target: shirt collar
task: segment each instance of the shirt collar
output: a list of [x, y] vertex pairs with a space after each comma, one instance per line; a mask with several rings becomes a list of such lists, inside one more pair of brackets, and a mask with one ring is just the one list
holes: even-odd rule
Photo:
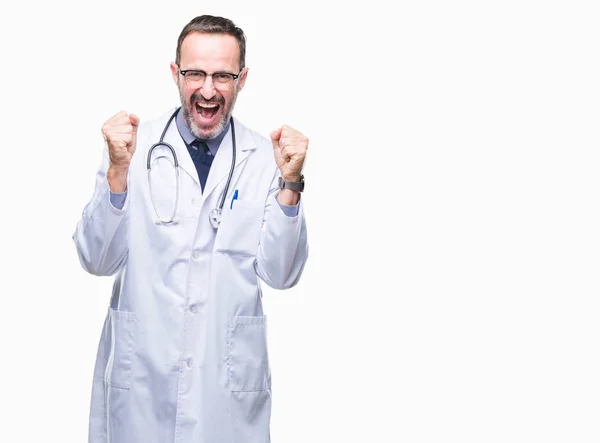
[[[184, 120], [183, 113], [180, 108], [176, 118], [176, 125], [179, 132], [186, 145], [189, 146], [196, 138], [186, 124]], [[218, 149], [223, 139], [229, 130], [231, 123], [229, 120], [223, 131], [216, 137], [212, 139], [202, 139], [208, 146], [213, 156], [216, 155]]]

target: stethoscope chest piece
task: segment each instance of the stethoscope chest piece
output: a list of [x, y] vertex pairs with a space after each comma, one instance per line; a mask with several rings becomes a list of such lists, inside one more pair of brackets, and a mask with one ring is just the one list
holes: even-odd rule
[[221, 222], [221, 209], [219, 208], [215, 208], [210, 211], [209, 215], [209, 219], [212, 226], [216, 229], [218, 228]]

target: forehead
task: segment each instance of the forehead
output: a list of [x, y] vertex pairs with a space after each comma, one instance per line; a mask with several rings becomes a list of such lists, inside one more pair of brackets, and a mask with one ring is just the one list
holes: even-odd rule
[[233, 36], [226, 34], [220, 34], [193, 32], [186, 36], [182, 44], [180, 52], [180, 64], [184, 70], [194, 68], [208, 70], [232, 70], [236, 72], [239, 65], [239, 47], [237, 41]]

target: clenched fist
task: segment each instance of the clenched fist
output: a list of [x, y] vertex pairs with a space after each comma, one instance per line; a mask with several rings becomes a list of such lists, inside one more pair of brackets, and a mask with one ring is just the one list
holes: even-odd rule
[[119, 193], [124, 192], [127, 188], [127, 179], [128, 171], [131, 160], [136, 148], [137, 131], [139, 124], [139, 118], [133, 114], [128, 115], [125, 111], [121, 111], [106, 121], [102, 127], [102, 133], [108, 145], [110, 165], [107, 172], [107, 178], [111, 191]]
[[281, 172], [282, 178], [287, 181], [299, 182], [301, 177], [303, 165], [308, 147], [308, 138], [298, 131], [287, 125], [285, 125], [270, 133], [270, 135], [274, 150], [275, 160]]
[[102, 133], [108, 145], [110, 162], [112, 167], [122, 171], [127, 171], [136, 147], [137, 130], [139, 123], [139, 118], [133, 114], [128, 115], [125, 111], [121, 111], [106, 121], [102, 127]]

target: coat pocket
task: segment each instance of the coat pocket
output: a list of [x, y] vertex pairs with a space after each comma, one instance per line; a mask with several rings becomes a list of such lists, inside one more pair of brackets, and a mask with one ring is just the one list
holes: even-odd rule
[[264, 211], [265, 207], [263, 203], [254, 201], [235, 200], [231, 206], [227, 206], [223, 208], [221, 223], [219, 227], [215, 241], [215, 252], [241, 255], [248, 256], [255, 256], [259, 245], [261, 231]]
[[266, 332], [266, 316], [255, 317], [245, 316], [231, 317], [229, 324], [228, 339], [228, 356], [227, 363], [229, 384], [232, 392], [263, 391], [271, 388], [271, 377], [268, 356]]
[[135, 314], [131, 312], [117, 311], [109, 307], [109, 328], [107, 328], [106, 343], [109, 350], [104, 379], [107, 384], [115, 388], [130, 389], [130, 385], [131, 371], [136, 332], [136, 325], [138, 320]]

